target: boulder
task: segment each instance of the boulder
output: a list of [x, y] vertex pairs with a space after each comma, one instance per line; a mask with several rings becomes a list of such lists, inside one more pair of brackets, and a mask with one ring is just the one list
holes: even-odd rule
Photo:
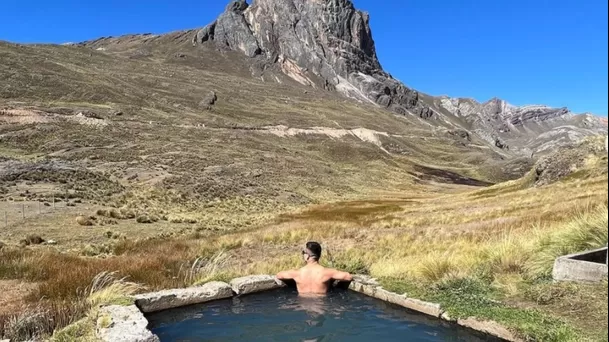
[[204, 303], [215, 300], [229, 298], [233, 296], [233, 291], [227, 283], [221, 282], [211, 282], [203, 285], [189, 288], [168, 290], [138, 295], [135, 296], [135, 303], [144, 313], [154, 312], [188, 305]]
[[126, 306], [114, 305], [101, 308], [97, 321], [96, 334], [99, 340], [106, 342], [160, 342], [159, 338], [147, 329], [148, 321], [135, 305]]
[[280, 288], [286, 285], [274, 277], [269, 275], [253, 275], [255, 276], [250, 276], [233, 279], [230, 283], [230, 285], [235, 293], [239, 295], [247, 294], [271, 290]]

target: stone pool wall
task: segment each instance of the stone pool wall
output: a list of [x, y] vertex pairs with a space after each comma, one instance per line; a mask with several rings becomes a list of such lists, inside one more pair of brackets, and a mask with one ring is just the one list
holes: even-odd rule
[[[97, 322], [96, 332], [99, 339], [105, 342], [159, 342], [159, 338], [147, 329], [148, 321], [143, 314], [195, 304], [199, 304], [232, 297], [276, 289], [287, 285], [270, 275], [255, 275], [251, 276], [233, 279], [230, 283], [218, 282], [211, 282], [203, 285], [181, 289], [167, 290], [134, 296], [135, 304], [130, 306], [108, 306], [103, 308]], [[508, 330], [495, 322], [481, 321], [473, 318], [454, 320], [437, 304], [422, 301], [385, 290], [374, 279], [364, 276], [355, 276], [353, 282], [349, 283], [349, 289], [421, 313], [431, 316], [511, 342], [522, 341]]]
[[556, 259], [553, 270], [553, 279], [557, 281], [592, 282], [600, 282], [607, 278], [608, 274], [607, 257], [607, 247], [604, 248], [562, 256]]

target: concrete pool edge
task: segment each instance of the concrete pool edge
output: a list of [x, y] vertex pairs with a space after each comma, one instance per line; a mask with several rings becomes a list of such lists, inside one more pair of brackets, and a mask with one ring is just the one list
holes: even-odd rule
[[[287, 285], [269, 275], [255, 275], [233, 279], [228, 283], [215, 281], [198, 286], [147, 293], [134, 296], [134, 304], [129, 306], [109, 306], [102, 309], [102, 313], [97, 321], [96, 335], [102, 342], [160, 342], [159, 338], [148, 329], [148, 321], [144, 314], [196, 304], [200, 304], [231, 297], [261, 292], [282, 288]], [[426, 302], [385, 290], [373, 278], [357, 275], [349, 285], [350, 290], [391, 303], [401, 306], [407, 309], [433, 317], [510, 342], [518, 342], [522, 341], [507, 329], [496, 322], [488, 321], [482, 321], [472, 318], [454, 320], [443, 310], [439, 304]]]
[[354, 281], [350, 283], [349, 289], [375, 298], [401, 306], [410, 310], [456, 324], [459, 326], [479, 332], [510, 342], [525, 342], [499, 323], [492, 321], [484, 321], [471, 317], [464, 319], [452, 319], [446, 311], [442, 309], [440, 304], [422, 301], [418, 299], [412, 298], [389, 291], [385, 290], [375, 279], [365, 276], [355, 276]]

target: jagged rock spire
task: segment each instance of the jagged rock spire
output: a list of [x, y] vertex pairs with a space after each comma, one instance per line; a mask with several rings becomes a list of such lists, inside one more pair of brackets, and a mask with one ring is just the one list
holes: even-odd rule
[[377, 57], [375, 45], [370, 27], [370, 19], [368, 14], [356, 9], [350, 0], [256, 0], [250, 5], [241, 0], [231, 2], [217, 20], [197, 32], [192, 42], [196, 44], [212, 41], [219, 46], [242, 52], [249, 57], [265, 58], [274, 63], [279, 63], [285, 74], [304, 84], [338, 91], [348, 96], [374, 103], [402, 114], [411, 113], [426, 118], [433, 116], [433, 111], [421, 103], [417, 92], [406, 87], [383, 70]]

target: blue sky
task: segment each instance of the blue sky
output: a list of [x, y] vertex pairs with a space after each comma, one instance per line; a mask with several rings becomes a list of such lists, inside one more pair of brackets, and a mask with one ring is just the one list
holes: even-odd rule
[[[531, 104], [545, 104], [558, 107], [566, 106], [576, 112], [591, 112], [607, 116], [608, 71], [607, 64], [607, 0], [353, 0], [357, 7], [371, 13], [371, 24], [380, 60], [386, 70], [406, 84], [428, 94], [470, 97], [483, 101], [498, 96], [516, 105]], [[0, 40], [28, 43], [37, 42], [51, 43], [76, 42], [103, 36], [113, 36], [130, 33], [159, 33], [203, 26], [214, 19], [223, 9], [228, 1], [206, 0], [201, 1], [183, 0], [162, 1], [126, 0], [77, 0], [0, 0]]]

